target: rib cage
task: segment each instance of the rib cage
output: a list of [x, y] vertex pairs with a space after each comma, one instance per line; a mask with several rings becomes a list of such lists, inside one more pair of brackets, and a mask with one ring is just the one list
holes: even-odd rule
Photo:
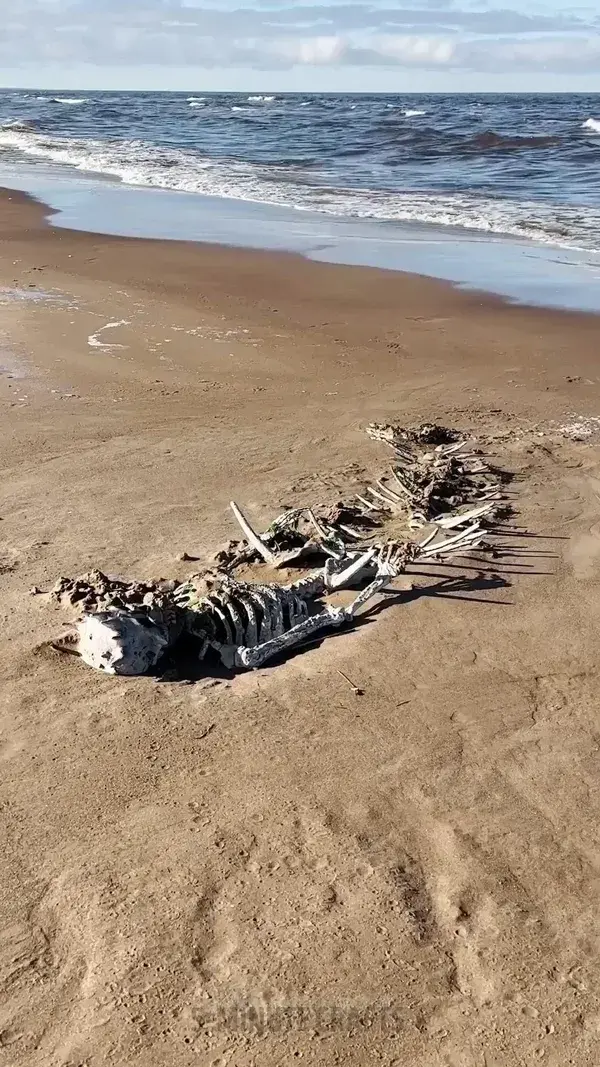
[[476, 451], [468, 451], [468, 442], [455, 431], [433, 424], [427, 424], [410, 431], [399, 426], [373, 423], [366, 427], [367, 436], [389, 445], [395, 453], [395, 460], [387, 475], [365, 488], [363, 495], [356, 496], [366, 516], [389, 513], [407, 516], [409, 528], [414, 529], [439, 520], [459, 519], [458, 509], [466, 505], [487, 505], [487, 513], [482, 509], [480, 515], [488, 514], [490, 519], [498, 508], [497, 503], [502, 497], [500, 482]]
[[257, 585], [239, 582], [227, 577], [216, 590], [207, 595], [199, 597], [193, 585], [188, 584], [177, 591], [177, 601], [180, 607], [187, 609], [187, 628], [195, 635], [205, 640], [207, 647], [211, 646], [219, 649], [224, 646], [253, 648], [285, 633], [307, 618], [309, 613], [307, 601], [291, 587], [283, 587], [272, 584]]

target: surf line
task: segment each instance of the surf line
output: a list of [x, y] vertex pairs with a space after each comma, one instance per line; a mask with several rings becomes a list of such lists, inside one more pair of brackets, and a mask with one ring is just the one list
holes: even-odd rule
[[130, 325], [129, 320], [121, 320], [113, 322], [109, 322], [94, 333], [88, 336], [88, 344], [90, 347], [106, 349], [123, 349], [128, 346], [116, 343], [110, 343], [103, 340], [98, 336], [106, 330]]

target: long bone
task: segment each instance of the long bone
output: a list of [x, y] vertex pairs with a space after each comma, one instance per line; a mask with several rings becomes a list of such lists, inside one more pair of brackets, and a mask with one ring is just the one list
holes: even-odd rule
[[[237, 504], [231, 500], [230, 507], [248, 542], [266, 562], [275, 568], [283, 567], [316, 552], [335, 558], [344, 558], [346, 545], [335, 529], [318, 520], [311, 509], [298, 508], [285, 513], [274, 520], [266, 536], [257, 534]], [[288, 548], [272, 549], [266, 538], [282, 536], [293, 530], [294, 524], [300, 516], [304, 516], [316, 531], [317, 539], [304, 534], [300, 536], [301, 543]]]
[[[270, 659], [302, 644], [322, 630], [339, 627], [353, 621], [359, 609], [405, 570], [407, 562], [406, 544], [382, 545], [373, 561], [373, 552], [365, 553], [358, 561], [362, 567], [372, 561], [376, 564], [376, 575], [365, 589], [361, 591], [347, 608], [334, 608], [328, 605], [319, 613], [306, 619], [280, 636], [253, 648], [245, 647], [236, 649], [234, 660], [238, 666], [253, 669], [259, 668]], [[473, 541], [478, 531], [473, 528], [437, 545], [431, 543], [431, 534], [420, 544], [414, 546], [415, 557], [458, 553], [463, 545]], [[350, 567], [338, 577], [348, 576]], [[354, 572], [349, 578], [356, 577]]]
[[274, 566], [277, 566], [278, 559], [276, 554], [272, 551], [261, 537], [253, 529], [235, 502], [231, 500], [230, 507], [249, 544], [255, 549], [264, 560]]

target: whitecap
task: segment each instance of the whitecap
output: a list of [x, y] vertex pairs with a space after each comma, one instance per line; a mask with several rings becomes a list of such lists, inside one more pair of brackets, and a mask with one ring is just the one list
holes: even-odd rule
[[409, 117], [420, 116], [424, 115], [426, 112], [420, 109], [406, 109], [403, 113], [405, 117]]
[[91, 172], [117, 177], [125, 184], [173, 190], [288, 207], [348, 218], [362, 218], [412, 222], [491, 233], [512, 235], [563, 248], [600, 251], [600, 207], [589, 207], [583, 214], [579, 205], [554, 204], [531, 200], [515, 201], [465, 193], [395, 192], [364, 188], [335, 188], [303, 185], [275, 170], [265, 174], [265, 167], [229, 158], [222, 160], [203, 156], [191, 149], [158, 147], [141, 140], [104, 141], [96, 138], [74, 138], [38, 134], [32, 128], [0, 128], [0, 160], [5, 149]]
[[600, 120], [589, 118], [582, 124], [582, 128], [588, 129], [595, 133], [600, 133]]
[[50, 102], [54, 103], [69, 104], [71, 105], [82, 104], [86, 102], [86, 98], [72, 97], [55, 97], [51, 98]]
[[0, 130], [5, 131], [14, 131], [26, 133], [27, 132], [35, 132], [36, 125], [33, 120], [13, 119], [15, 120], [9, 120], [1, 125], [0, 126]]
[[270, 96], [264, 95], [251, 95], [247, 98], [247, 102], [254, 103], [266, 103], [275, 101], [275, 96], [271, 95]]

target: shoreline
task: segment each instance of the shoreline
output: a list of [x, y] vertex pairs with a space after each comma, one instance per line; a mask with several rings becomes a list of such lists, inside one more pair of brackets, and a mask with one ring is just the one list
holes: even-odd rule
[[[243, 265], [242, 272], [246, 281], [252, 259], [267, 268], [271, 263], [275, 278], [280, 274], [280, 266], [289, 265], [290, 270], [304, 263], [304, 273], [315, 272], [315, 277], [334, 276], [336, 271], [348, 281], [358, 281], [361, 276], [378, 278], [387, 289], [394, 286], [394, 278], [402, 286], [411, 289], [411, 296], [419, 290], [452, 294], [468, 308], [501, 307], [553, 317], [573, 316], [578, 319], [596, 319], [600, 311], [600, 303], [597, 311], [565, 307], [554, 307], [514, 300], [507, 296], [489, 289], [464, 287], [451, 279], [390, 267], [383, 267], [316, 259], [296, 251], [283, 248], [276, 249], [191, 239], [183, 240], [144, 236], [130, 236], [125, 234], [75, 228], [55, 224], [62, 211], [30, 193], [13, 187], [0, 185], [0, 209], [12, 203], [18, 215], [22, 208], [27, 212], [25, 227], [29, 236], [51, 240], [55, 234], [59, 248], [62, 237], [75, 245], [91, 240], [109, 249], [120, 244], [124, 247], [159, 248], [173, 250], [173, 260], [182, 252], [193, 258], [196, 249], [199, 257], [211, 257], [215, 271], [215, 280], [222, 281], [224, 274], [239, 260]], [[144, 283], [143, 275], [135, 279], [136, 286]]]
[[[595, 829], [599, 820], [597, 697], [600, 619], [598, 316], [517, 305], [412, 274], [315, 262], [297, 255], [86, 233], [47, 225], [44, 205], [7, 190], [0, 193], [0, 343], [29, 373], [22, 379], [0, 371], [0, 830], [4, 861], [0, 870], [2, 1042], [14, 1067], [117, 1061], [125, 1067], [191, 1067], [199, 1062], [363, 1067], [376, 1054], [400, 1067], [545, 1062], [595, 1067], [598, 1045], [597, 881]], [[494, 557], [473, 551], [445, 566], [413, 567], [410, 587], [382, 600], [358, 625], [260, 671], [190, 683], [104, 676], [50, 646], [76, 614], [46, 596], [58, 578], [99, 569], [129, 579], [182, 578], [213, 565], [212, 551], [238, 533], [228, 505], [235, 498], [261, 530], [286, 506], [329, 505], [363, 491], [390, 463], [386, 448], [363, 433], [368, 422], [441, 423], [472, 435], [510, 481], [514, 519], [498, 532]], [[593, 427], [584, 443], [568, 437], [577, 418]]]
[[485, 292], [520, 305], [600, 313], [600, 258], [592, 253], [539, 244], [500, 234], [388, 221], [346, 218], [255, 202], [128, 185], [115, 180], [73, 173], [63, 166], [51, 170], [35, 164], [4, 175], [0, 183], [29, 194], [50, 207], [53, 228], [123, 237], [191, 243], [282, 254], [296, 254], [313, 261], [407, 273], [450, 283], [461, 292]]

